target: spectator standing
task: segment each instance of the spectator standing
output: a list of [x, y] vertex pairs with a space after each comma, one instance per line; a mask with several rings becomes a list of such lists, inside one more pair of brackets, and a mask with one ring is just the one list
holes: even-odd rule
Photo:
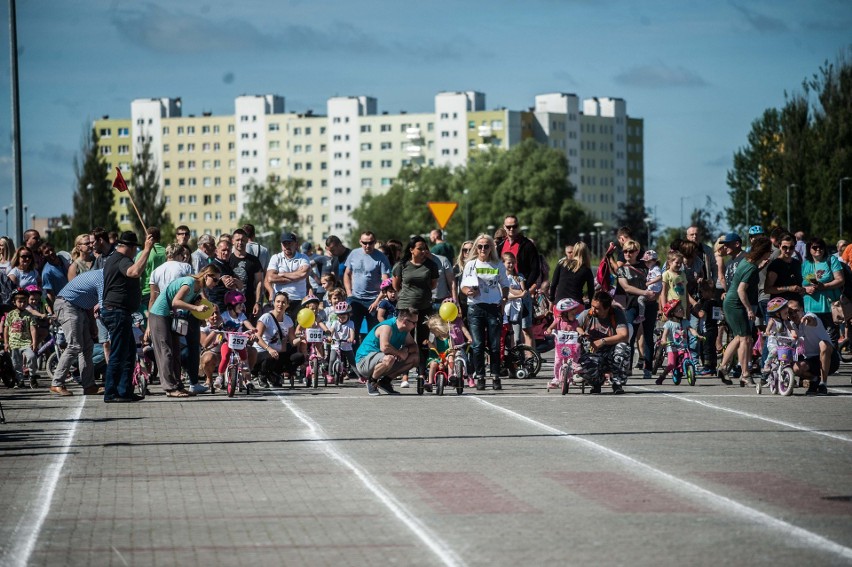
[[433, 255], [442, 256], [449, 259], [455, 257], [455, 251], [452, 245], [444, 241], [444, 234], [443, 230], [437, 229], [433, 229], [430, 233], [430, 240], [433, 245], [431, 246], [430, 251]]
[[92, 251], [94, 255], [94, 261], [92, 269], [103, 269], [105, 264], [106, 258], [113, 253], [115, 246], [110, 242], [109, 233], [104, 229], [100, 227], [96, 227], [92, 231], [91, 235], [92, 239]]
[[534, 243], [521, 232], [518, 218], [513, 215], [507, 215], [504, 220], [503, 228], [506, 232], [506, 239], [496, 241], [497, 253], [498, 257], [507, 252], [511, 252], [516, 257], [516, 271], [523, 276], [527, 284], [527, 293], [522, 300], [521, 326], [524, 338], [524, 343], [531, 348], [535, 348], [535, 341], [532, 333], [533, 313], [533, 299], [539, 291], [538, 286], [541, 274], [541, 264], [539, 252]]
[[189, 249], [191, 234], [190, 229], [185, 225], [181, 225], [176, 228], [175, 242], [179, 245], [183, 246]]
[[839, 330], [832, 317], [831, 310], [831, 304], [839, 299], [844, 284], [843, 269], [839, 260], [834, 256], [828, 254], [825, 241], [820, 238], [814, 238], [809, 242], [805, 259], [802, 265], [802, 275], [804, 286], [804, 309], [806, 313], [813, 313], [820, 319], [832, 339], [832, 343], [836, 346], [839, 338]]
[[150, 296], [150, 277], [155, 269], [167, 261], [166, 251], [165, 247], [160, 244], [161, 234], [159, 227], [148, 227], [146, 232], [153, 237], [154, 245], [148, 257], [141, 284], [142, 301], [138, 309], [143, 313], [147, 312]]
[[565, 247], [565, 255], [556, 265], [550, 287], [550, 298], [553, 304], [565, 298], [570, 298], [583, 305], [585, 297], [590, 299], [594, 293], [594, 276], [592, 272], [590, 255], [587, 245], [582, 241]]
[[256, 241], [256, 230], [253, 224], [246, 223], [242, 228], [245, 232], [248, 240], [246, 247], [246, 252], [255, 256], [261, 264], [264, 274], [270, 261], [270, 253], [269, 249]]
[[57, 293], [68, 283], [67, 270], [61, 259], [56, 253], [54, 247], [50, 244], [46, 242], [40, 245], [40, 252], [45, 261], [44, 267], [42, 273], [42, 286], [45, 296], [49, 313], [53, 314], [53, 304]]
[[326, 239], [326, 249], [329, 253], [336, 261], [333, 266], [337, 271], [336, 276], [342, 281], [345, 268], [345, 263], [351, 250], [343, 245], [339, 237], [332, 235]]
[[247, 252], [248, 237], [244, 229], [236, 229], [232, 235], [232, 252], [229, 262], [235, 276], [242, 282], [244, 294], [246, 298], [245, 305], [247, 314], [251, 320], [255, 321], [260, 312], [263, 296], [263, 287], [264, 274], [262, 265], [257, 257]]
[[429, 329], [426, 321], [432, 313], [432, 290], [436, 288], [439, 272], [437, 264], [430, 258], [427, 244], [424, 238], [420, 236], [414, 236], [410, 240], [402, 259], [393, 268], [393, 286], [399, 293], [397, 305], [398, 312], [404, 309], [418, 312], [419, 318], [414, 337], [417, 345], [420, 350], [420, 365], [417, 370], [424, 378], [426, 374], [426, 363], [428, 356], [428, 347], [426, 343], [429, 337]]
[[216, 250], [215, 241], [212, 235], [208, 234], [204, 234], [199, 237], [197, 242], [198, 248], [191, 255], [191, 264], [193, 273], [198, 273], [210, 262], [210, 258], [214, 256]]
[[75, 243], [74, 248], [71, 254], [71, 263], [67, 272], [67, 280], [72, 280], [75, 276], [90, 270], [94, 262], [94, 257], [92, 252], [93, 246], [93, 240], [91, 235], [87, 233], [79, 235], [75, 238]]
[[216, 246], [216, 254], [210, 259], [209, 264], [217, 267], [221, 276], [221, 278], [215, 287], [205, 292], [210, 301], [217, 305], [221, 313], [224, 313], [227, 309], [224, 299], [227, 292], [231, 290], [243, 290], [243, 283], [240, 279], [236, 277], [230, 263], [231, 251], [231, 244], [229, 239], [221, 239]]
[[133, 332], [132, 313], [138, 309], [141, 298], [140, 278], [144, 276], [149, 256], [154, 245], [154, 235], [147, 234], [143, 249], [137, 257], [138, 237], [134, 232], [126, 231], [117, 238], [115, 252], [106, 259], [104, 270], [104, 292], [101, 316], [110, 336], [110, 354], [106, 373], [104, 399], [105, 403], [122, 402], [131, 402], [142, 399], [133, 392], [132, 376], [136, 355], [136, 344]]
[[770, 262], [767, 269], [765, 290], [771, 298], [782, 297], [788, 300], [801, 300], [804, 289], [802, 285], [802, 262], [795, 257], [795, 244], [794, 237], [788, 233], [780, 237], [779, 256]]
[[307, 280], [310, 270], [310, 263], [307, 257], [297, 251], [298, 247], [297, 237], [293, 232], [285, 231], [280, 238], [282, 251], [271, 258], [266, 273], [266, 286], [271, 298], [279, 292], [287, 293], [288, 300], [287, 313], [292, 320], [296, 320], [296, 314], [301, 306], [301, 300], [308, 294], [307, 287]]
[[376, 249], [376, 235], [368, 230], [360, 235], [360, 249], [352, 250], [346, 259], [343, 282], [352, 311], [351, 317], [357, 334], [362, 329], [362, 323], [366, 318], [368, 331], [378, 324], [377, 311], [381, 282], [390, 277], [391, 267], [387, 258], [384, 254]]

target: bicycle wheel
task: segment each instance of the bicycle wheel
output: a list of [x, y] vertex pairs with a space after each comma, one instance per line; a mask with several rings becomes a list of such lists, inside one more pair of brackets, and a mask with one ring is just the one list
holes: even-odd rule
[[780, 377], [777, 369], [773, 369], [769, 374], [768, 381], [769, 389], [772, 394], [779, 394], [779, 387]]
[[55, 373], [59, 358], [56, 352], [52, 352], [47, 358], [45, 365], [47, 371], [52, 378]]
[[455, 386], [457, 395], [461, 395], [463, 393], [464, 389], [466, 375], [465, 368], [465, 363], [458, 359], [455, 363], [455, 369], [454, 367], [456, 382]]
[[762, 393], [763, 385], [763, 381], [762, 376], [759, 376], [755, 381], [755, 389], [757, 394], [759, 395]]
[[289, 387], [291, 390], [294, 389], [295, 385], [295, 373], [291, 372], [289, 376]]
[[847, 363], [852, 361], [852, 340], [847, 339], [839, 344], [839, 354], [842, 361]]
[[238, 371], [238, 366], [233, 364], [227, 367], [225, 377], [227, 389], [227, 397], [233, 397], [237, 391]]
[[437, 372], [435, 377], [436, 379], [435, 390], [435, 394], [439, 396], [443, 396], [444, 391], [444, 387], [446, 379], [446, 373], [442, 372]]
[[330, 375], [334, 383], [339, 386], [342, 382], [342, 371], [341, 364], [339, 360], [335, 360], [331, 365], [330, 370]]
[[695, 374], [695, 367], [692, 361], [687, 360], [683, 364], [683, 374], [687, 382], [690, 386], [694, 386], [696, 381]]
[[570, 384], [572, 379], [571, 360], [566, 360], [563, 364], [560, 370], [561, 392], [562, 395], [566, 395], [568, 393]]
[[133, 380], [135, 392], [140, 396], [145, 397], [147, 393], [147, 388], [148, 380], [147, 373], [140, 363], [137, 361], [134, 368], [134, 373]]
[[316, 358], [311, 361], [310, 365], [312, 384], [311, 384], [315, 390], [319, 387], [320, 378], [319, 371], [319, 362]]
[[654, 352], [654, 356], [652, 366], [652, 374], [655, 375], [662, 366], [665, 354], [665, 349], [662, 345], [656, 344]]
[[418, 375], [416, 385], [416, 390], [418, 395], [422, 395], [424, 393], [425, 389], [425, 378], [422, 376]]
[[526, 345], [516, 345], [513, 349], [513, 358], [516, 362], [517, 368], [522, 369], [526, 372], [526, 378], [534, 378], [540, 370], [542, 362], [541, 355], [534, 349]]
[[781, 369], [778, 379], [778, 393], [783, 396], [790, 396], [794, 390], [796, 378], [791, 367], [790, 366], [786, 366]]

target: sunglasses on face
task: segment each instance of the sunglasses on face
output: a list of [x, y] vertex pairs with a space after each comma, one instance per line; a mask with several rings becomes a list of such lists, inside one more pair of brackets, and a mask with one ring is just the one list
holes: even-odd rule
[[811, 246], [811, 250], [817, 250], [821, 251], [825, 249], [823, 246], [813, 245], [815, 246]]
[[463, 254], [466, 254], [470, 252], [470, 248], [463, 248], [462, 251]]
[[794, 250], [794, 247], [790, 246], [782, 246], [779, 248], [783, 251], [789, 251]]
[[480, 250], [487, 250], [491, 248], [491, 245], [489, 244], [486, 244], [482, 245], [477, 245], [476, 248]]
[[638, 252], [638, 250], [632, 249], [628, 250], [624, 250], [623, 253], [628, 254], [632, 254]]
[[179, 236], [189, 236], [189, 233], [187, 232], [180, 232], [176, 234]]
[[375, 240], [371, 241], [360, 241], [360, 244], [364, 246], [371, 246], [375, 244]]
[[219, 282], [221, 278], [209, 275], [207, 277], [211, 279], [213, 282], [215, 284]]
[[20, 258], [23, 259], [29, 260], [33, 258], [31, 255], [21, 255]]
[[518, 228], [518, 225], [516, 224], [514, 225], [504, 225], [504, 229], [507, 230], [514, 230]]

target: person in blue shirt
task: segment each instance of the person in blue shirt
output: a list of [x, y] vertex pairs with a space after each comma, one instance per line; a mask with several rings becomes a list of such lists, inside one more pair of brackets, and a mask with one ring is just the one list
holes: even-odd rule
[[380, 323], [370, 331], [362, 342], [355, 355], [357, 372], [367, 381], [368, 394], [372, 396], [379, 395], [380, 390], [388, 394], [398, 394], [391, 385], [392, 377], [405, 374], [419, 362], [419, 352], [411, 332], [418, 324], [418, 314], [416, 310], [400, 309], [396, 317], [388, 319]]

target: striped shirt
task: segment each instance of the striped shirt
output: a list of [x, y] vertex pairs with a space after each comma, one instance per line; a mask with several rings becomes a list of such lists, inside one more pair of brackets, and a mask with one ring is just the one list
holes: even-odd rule
[[77, 307], [83, 309], [92, 309], [102, 300], [104, 287], [104, 278], [102, 269], [94, 269], [78, 275], [62, 288], [57, 296], [63, 298], [68, 302]]

